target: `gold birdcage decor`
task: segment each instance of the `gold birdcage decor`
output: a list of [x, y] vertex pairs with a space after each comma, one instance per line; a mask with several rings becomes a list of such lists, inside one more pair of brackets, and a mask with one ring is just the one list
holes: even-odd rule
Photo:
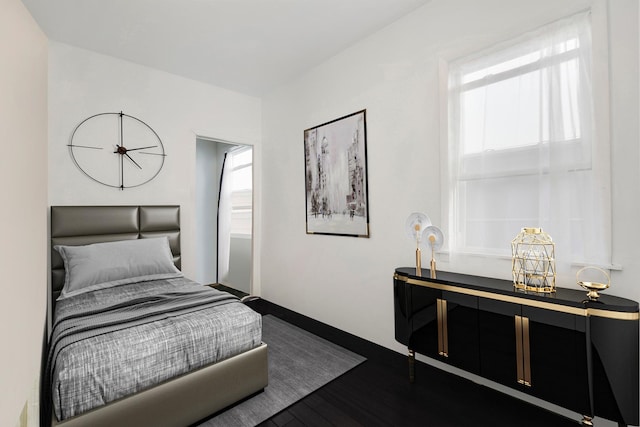
[[556, 271], [555, 264], [555, 244], [550, 235], [542, 230], [542, 228], [524, 227], [520, 232], [511, 242], [512, 252], [512, 271], [514, 287], [520, 290], [547, 293], [555, 292]]

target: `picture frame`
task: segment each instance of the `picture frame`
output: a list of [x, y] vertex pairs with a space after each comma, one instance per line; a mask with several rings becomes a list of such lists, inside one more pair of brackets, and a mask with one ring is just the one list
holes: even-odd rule
[[304, 131], [306, 213], [306, 233], [356, 237], [369, 237], [369, 221], [367, 163], [366, 110], [362, 110], [308, 129]]

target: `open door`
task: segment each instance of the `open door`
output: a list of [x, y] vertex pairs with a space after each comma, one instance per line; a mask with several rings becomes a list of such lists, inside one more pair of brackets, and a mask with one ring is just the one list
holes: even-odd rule
[[220, 180], [220, 192], [218, 216], [218, 239], [217, 282], [224, 285], [248, 294], [251, 294], [251, 266], [253, 194], [253, 152], [251, 146], [237, 146], [227, 152]]
[[197, 267], [196, 280], [205, 284], [214, 284], [218, 283], [236, 290], [243, 294], [251, 294], [252, 266], [253, 216], [253, 151], [251, 146], [247, 146], [199, 138], [196, 141], [196, 223]]

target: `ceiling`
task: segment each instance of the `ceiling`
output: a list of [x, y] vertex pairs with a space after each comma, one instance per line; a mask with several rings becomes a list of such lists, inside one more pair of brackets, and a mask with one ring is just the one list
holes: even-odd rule
[[21, 0], [50, 39], [87, 49], [250, 95], [260, 96], [272, 89], [297, 77], [370, 34], [384, 27], [431, 0], [107, 0]]

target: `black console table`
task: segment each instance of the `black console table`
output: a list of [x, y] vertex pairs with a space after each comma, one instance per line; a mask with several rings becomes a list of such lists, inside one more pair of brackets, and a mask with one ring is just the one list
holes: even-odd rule
[[596, 301], [588, 301], [586, 291], [558, 288], [551, 295], [515, 290], [511, 281], [438, 271], [436, 278], [418, 276], [414, 268], [397, 268], [394, 275], [395, 339], [409, 348], [409, 380], [414, 381], [415, 352], [428, 356], [584, 415], [581, 424], [591, 426], [593, 417], [597, 416], [618, 422], [622, 425], [639, 425], [639, 307], [637, 302], [604, 294]]

